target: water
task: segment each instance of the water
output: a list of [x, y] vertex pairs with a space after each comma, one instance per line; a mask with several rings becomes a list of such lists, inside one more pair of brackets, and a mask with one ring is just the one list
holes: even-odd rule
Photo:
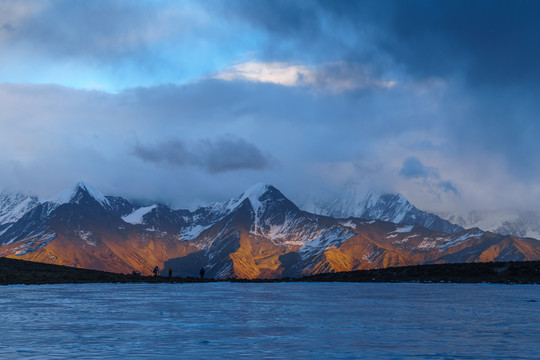
[[97, 284], [18, 286], [0, 287], [0, 358], [48, 359], [63, 358], [94, 359], [116, 359], [120, 358], [165, 359], [251, 358], [256, 359], [359, 359], [366, 358], [389, 359], [540, 359], [540, 286], [429, 284], [282, 283], [266, 284], [209, 283], [205, 284]]

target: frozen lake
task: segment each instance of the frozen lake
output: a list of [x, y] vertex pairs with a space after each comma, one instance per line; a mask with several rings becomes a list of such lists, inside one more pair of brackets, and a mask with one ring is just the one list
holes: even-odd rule
[[114, 359], [126, 357], [148, 359], [208, 358], [301, 359], [348, 359], [367, 358], [390, 359], [415, 358], [438, 359], [540, 359], [540, 286], [428, 284], [283, 283], [264, 284], [209, 283], [205, 284], [100, 284], [13, 286], [0, 286], [0, 358], [39, 359], [43, 358]]

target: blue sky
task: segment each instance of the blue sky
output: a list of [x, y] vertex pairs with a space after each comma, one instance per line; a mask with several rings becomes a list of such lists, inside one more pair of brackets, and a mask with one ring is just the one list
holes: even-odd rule
[[156, 199], [181, 208], [232, 197], [256, 182], [271, 182], [292, 199], [336, 192], [345, 187], [366, 190], [401, 192], [419, 207], [443, 212], [506, 208], [535, 209], [540, 198], [540, 118], [540, 52], [538, 15], [540, 7], [536, 1], [280, 1], [99, 1], [36, 0], [0, 2], [0, 188], [50, 196], [82, 179], [106, 193], [144, 200]]

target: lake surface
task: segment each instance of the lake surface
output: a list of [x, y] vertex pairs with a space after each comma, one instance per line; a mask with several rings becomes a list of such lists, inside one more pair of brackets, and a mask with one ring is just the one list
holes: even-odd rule
[[326, 283], [277, 283], [267, 284], [208, 283], [204, 284], [98, 284], [11, 286], [0, 287], [0, 358], [49, 359], [54, 358], [103, 359], [133, 358], [148, 359], [208, 358], [299, 359], [361, 359], [366, 358], [389, 359], [540, 359], [540, 286], [508, 285], [406, 284]]

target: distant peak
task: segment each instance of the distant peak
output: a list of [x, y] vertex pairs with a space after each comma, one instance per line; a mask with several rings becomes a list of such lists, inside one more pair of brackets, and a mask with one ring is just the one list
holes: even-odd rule
[[271, 184], [263, 183], [258, 183], [245, 190], [241, 195], [226, 202], [224, 209], [227, 211], [231, 211], [235, 209], [243, 203], [247, 199], [250, 203], [253, 210], [258, 214], [260, 209], [263, 207], [263, 203], [266, 203], [276, 201], [280, 202], [286, 200], [287, 200], [283, 194], [273, 186]]
[[385, 193], [379, 196], [383, 200], [391, 201], [394, 202], [402, 204], [409, 204], [410, 202], [400, 193]]
[[83, 181], [80, 181], [72, 188], [59, 194], [59, 195], [49, 200], [49, 202], [53, 202], [59, 204], [74, 203], [72, 202], [78, 203], [80, 199], [80, 193], [83, 192], [87, 193], [91, 197], [102, 205], [109, 205], [109, 202], [103, 194]]
[[409, 204], [410, 202], [400, 193], [397, 194], [397, 195], [399, 199], [400, 202], [404, 204]]
[[243, 195], [246, 197], [256, 196], [260, 196], [270, 190], [275, 189], [271, 184], [263, 183], [257, 183], [252, 186], [245, 191], [244, 191]]
[[88, 189], [88, 188], [92, 189], [91, 188], [88, 184], [83, 181], [79, 181], [74, 187], [75, 188]]

